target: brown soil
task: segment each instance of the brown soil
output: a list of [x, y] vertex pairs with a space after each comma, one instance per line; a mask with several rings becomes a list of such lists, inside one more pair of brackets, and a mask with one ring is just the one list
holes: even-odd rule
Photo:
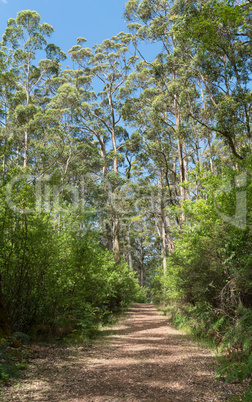
[[70, 348], [48, 347], [36, 345], [32, 345], [32, 359], [24, 379], [17, 381], [5, 388], [3, 393], [0, 397], [1, 401], [55, 401], [59, 402], [64, 401], [72, 402], [83, 401], [93, 402], [98, 401], [172, 401], [181, 401], [185, 402], [196, 401], [222, 401], [229, 400], [232, 396], [241, 394], [244, 390], [240, 384], [228, 384], [215, 379], [215, 370], [216, 360], [213, 352], [205, 347], [199, 346], [190, 340], [188, 336], [170, 326], [166, 317], [162, 316], [152, 305], [135, 304], [129, 311], [126, 317], [118, 325], [108, 332], [104, 338], [88, 348]]

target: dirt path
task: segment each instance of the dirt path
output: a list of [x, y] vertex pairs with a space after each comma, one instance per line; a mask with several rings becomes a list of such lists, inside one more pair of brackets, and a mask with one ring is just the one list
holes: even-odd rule
[[196, 401], [223, 401], [242, 392], [242, 386], [235, 384], [226, 384], [215, 379], [213, 366], [215, 362], [214, 353], [203, 347], [199, 347], [184, 334], [167, 325], [167, 319], [163, 316], [151, 305], [145, 305], [135, 304], [129, 311], [128, 315], [112, 331], [109, 341], [101, 342], [86, 350], [82, 348], [76, 349], [70, 348], [64, 349], [34, 346], [33, 353], [32, 367], [26, 374], [26, 378], [10, 387], [6, 387], [3, 401], [55, 401], [59, 402], [96, 401], [181, 401], [185, 402]]

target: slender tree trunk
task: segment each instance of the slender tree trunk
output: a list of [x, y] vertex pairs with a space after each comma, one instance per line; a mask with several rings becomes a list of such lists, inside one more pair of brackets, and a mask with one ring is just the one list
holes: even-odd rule
[[[115, 117], [113, 103], [111, 91], [108, 96], [109, 106], [110, 106], [112, 123], [111, 128], [111, 136], [114, 154], [114, 172], [118, 173], [118, 169], [117, 150], [116, 141], [115, 128], [116, 124], [115, 121]], [[115, 212], [113, 219], [113, 250], [116, 254], [116, 257], [119, 261], [120, 257], [120, 247], [119, 234], [120, 232], [119, 217], [117, 212]]]
[[130, 271], [131, 269], [133, 272], [133, 266], [132, 251], [130, 241], [130, 231], [128, 231], [126, 238], [126, 239], [128, 243], [128, 259]]
[[166, 234], [165, 227], [164, 214], [162, 213], [161, 221], [161, 225], [162, 231], [161, 229], [162, 235], [161, 252], [162, 262], [164, 275], [166, 276], [167, 265], [166, 260]]
[[130, 250], [128, 255], [129, 265], [130, 270], [133, 271], [133, 262], [132, 255], [132, 251]]
[[[183, 156], [182, 145], [180, 140], [178, 137], [177, 141], [178, 149], [178, 153], [180, 172], [180, 185], [181, 183], [180, 190], [180, 194], [181, 208], [182, 206], [182, 205], [185, 200], [185, 189], [183, 185], [185, 180], [184, 169]], [[185, 216], [184, 212], [182, 212], [181, 219], [181, 223], [184, 223], [185, 221]]]
[[198, 164], [200, 165], [200, 161], [199, 150], [199, 144], [197, 139], [196, 141], [196, 156]]
[[118, 165], [117, 154], [117, 150], [115, 136], [114, 127], [112, 130], [112, 140], [114, 155], [114, 172], [118, 172]]
[[[207, 132], [207, 140], [209, 149], [209, 153], [210, 169], [211, 173], [214, 174], [213, 161], [212, 157], [212, 153], [210, 139], [210, 135], [208, 127], [206, 128]], [[206, 113], [206, 103], [204, 93], [202, 87], [202, 85], [200, 85], [201, 91], [201, 95], [203, 106], [204, 113]], [[208, 123], [207, 120], [208, 120], [206, 114], [204, 119], [206, 124]]]
[[[184, 177], [186, 182], [188, 182], [189, 179], [188, 174], [188, 156], [187, 156], [185, 144], [183, 144], [182, 147], [184, 158]], [[185, 199], [189, 199], [190, 198], [189, 195], [187, 188], [185, 188]]]
[[[26, 81], [26, 103], [27, 107], [29, 105], [30, 95], [30, 81], [29, 83], [30, 75], [30, 69], [31, 57], [30, 46], [29, 44], [28, 53], [29, 54], [27, 66]], [[27, 129], [25, 129], [24, 136], [24, 163], [23, 165], [25, 169], [27, 167], [28, 155], [27, 157], [28, 151], [28, 133]], [[30, 38], [29, 39], [30, 41]]]
[[164, 275], [166, 275], [166, 268], [167, 270], [166, 261], [166, 239], [165, 220], [164, 206], [163, 195], [163, 169], [161, 169], [160, 174], [160, 201], [161, 229], [161, 254], [163, 269]]
[[117, 172], [118, 172], [118, 168], [117, 151], [116, 140], [115, 129], [116, 125], [114, 108], [112, 96], [111, 90], [109, 94], [108, 93], [108, 98], [111, 114], [111, 136], [113, 148], [114, 156], [114, 171]]
[[113, 250], [115, 253], [118, 260], [120, 259], [120, 249], [119, 234], [120, 230], [119, 219], [116, 212], [113, 218]]
[[105, 145], [103, 139], [103, 138], [98, 137], [99, 142], [100, 144], [101, 150], [101, 154], [103, 162], [103, 176], [105, 179], [106, 173], [107, 175], [106, 159], [106, 150]]
[[195, 192], [196, 197], [196, 201], [198, 201], [199, 197], [199, 192], [198, 183], [197, 176], [196, 174], [195, 181], [195, 190], [196, 194]]
[[144, 285], [144, 256], [143, 243], [141, 238], [140, 251], [140, 286], [143, 287]]
[[11, 336], [11, 330], [8, 323], [7, 319], [7, 315], [5, 306], [2, 293], [2, 283], [1, 274], [0, 276], [0, 338], [3, 338]]
[[[96, 136], [99, 142], [100, 146], [101, 154], [103, 162], [103, 180], [105, 181], [107, 173], [106, 160], [106, 150], [103, 138], [100, 135], [96, 134]], [[111, 251], [113, 250], [113, 246], [111, 238], [112, 238], [111, 232], [111, 228], [110, 224], [106, 221], [105, 222], [105, 226], [106, 238], [105, 240], [106, 244], [105, 244], [108, 250]], [[106, 182], [105, 183], [105, 192], [107, 188]]]
[[[179, 137], [180, 133], [179, 134], [180, 124], [180, 116], [177, 98], [177, 95], [175, 95], [174, 102], [174, 109], [176, 126], [177, 136], [178, 157], [179, 161], [180, 175], [180, 184], [182, 184], [180, 187], [180, 191], [181, 203], [182, 205], [185, 200], [185, 189], [183, 185], [185, 180], [185, 173], [183, 157], [183, 147], [181, 141]], [[182, 225], [185, 221], [185, 215], [182, 211], [181, 220]]]
[[209, 153], [210, 169], [211, 173], [214, 174], [213, 162], [212, 153], [210, 140], [210, 136], [209, 133], [207, 139], [208, 141]]
[[170, 229], [171, 225], [170, 220], [168, 215], [166, 213], [165, 218], [165, 229], [167, 240], [169, 254], [170, 253], [174, 251], [174, 243], [172, 237], [170, 233]]
[[23, 165], [25, 169], [27, 166], [27, 160], [28, 144], [28, 132], [29, 131], [25, 130], [24, 145], [24, 165]]
[[[183, 184], [185, 180], [184, 168], [183, 157], [182, 145], [180, 140], [179, 137], [177, 141], [178, 147], [178, 155], [179, 159], [180, 173], [180, 183]], [[184, 186], [181, 186], [180, 189], [181, 200], [182, 202], [185, 201], [185, 190]]]

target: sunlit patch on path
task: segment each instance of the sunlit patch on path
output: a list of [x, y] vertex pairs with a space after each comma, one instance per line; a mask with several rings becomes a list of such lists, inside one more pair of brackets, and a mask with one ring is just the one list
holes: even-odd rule
[[113, 328], [108, 337], [108, 342], [103, 342], [86, 350], [82, 348], [73, 353], [72, 348], [61, 350], [54, 348], [39, 351], [34, 363], [34, 369], [23, 382], [6, 390], [5, 401], [67, 401], [71, 402], [84, 401], [172, 401], [223, 401], [242, 392], [241, 386], [236, 384], [226, 384], [215, 379], [214, 370], [215, 357], [213, 352], [190, 341], [186, 335], [168, 325], [167, 318], [162, 316], [152, 305], [135, 304], [129, 311], [122, 323]]

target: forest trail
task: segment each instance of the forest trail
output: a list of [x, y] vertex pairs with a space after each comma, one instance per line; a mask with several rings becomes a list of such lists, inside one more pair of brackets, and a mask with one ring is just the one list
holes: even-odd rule
[[214, 366], [216, 360], [212, 351], [193, 342], [186, 335], [170, 326], [166, 318], [159, 313], [154, 306], [147, 304], [134, 304], [123, 319], [106, 334], [105, 338], [88, 348], [65, 348], [37, 346], [33, 345], [33, 357], [25, 378], [9, 387], [5, 387], [3, 401], [42, 401], [47, 402], [108, 401], [112, 402], [121, 401], [181, 401], [185, 402], [196, 401], [224, 401], [242, 392], [242, 386], [235, 384], [227, 384], [215, 379], [214, 374]]

